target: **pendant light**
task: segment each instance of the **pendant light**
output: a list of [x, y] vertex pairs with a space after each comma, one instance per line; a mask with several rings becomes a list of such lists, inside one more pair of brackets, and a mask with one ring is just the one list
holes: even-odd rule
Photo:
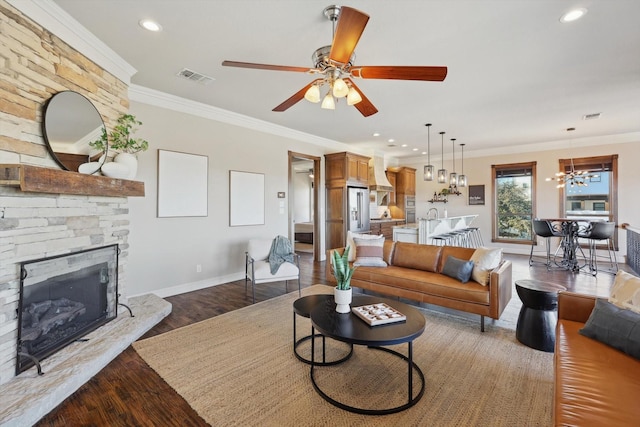
[[451, 138], [452, 146], [452, 171], [449, 176], [449, 182], [450, 188], [455, 190], [457, 186], [458, 182], [457, 174], [455, 171], [455, 138]]
[[466, 187], [467, 185], [467, 178], [465, 174], [464, 173], [464, 148], [465, 144], [463, 143], [458, 145], [462, 146], [461, 147], [462, 155], [462, 165], [461, 172], [462, 172], [458, 177], [458, 186], [461, 187]]
[[423, 179], [425, 181], [433, 181], [434, 175], [434, 166], [431, 164], [430, 159], [430, 128], [433, 124], [429, 123], [425, 125], [427, 127], [428, 131], [428, 152], [427, 150], [428, 160], [427, 165], [424, 166], [424, 170]]
[[442, 169], [438, 170], [438, 179], [437, 177], [438, 183], [442, 184], [446, 183], [447, 177], [447, 171], [444, 167], [444, 144], [443, 140], [445, 132], [443, 130], [441, 133], [440, 131], [441, 139], [441, 147], [442, 151], [441, 164]]

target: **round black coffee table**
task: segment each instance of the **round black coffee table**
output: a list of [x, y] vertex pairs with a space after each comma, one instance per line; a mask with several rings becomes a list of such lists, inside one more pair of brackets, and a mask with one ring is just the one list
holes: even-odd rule
[[516, 290], [522, 302], [522, 307], [519, 314], [516, 330], [516, 339], [528, 347], [547, 352], [553, 352], [555, 345], [555, 332], [557, 321], [557, 298], [558, 292], [567, 290], [564, 286], [537, 280], [519, 280], [515, 282]]
[[[311, 310], [319, 304], [328, 302], [333, 303], [334, 299], [333, 294], [316, 294], [302, 297], [293, 302], [293, 350], [296, 357], [301, 361], [308, 364], [312, 363], [311, 359], [306, 358], [298, 352], [298, 346], [302, 343], [312, 338], [310, 334], [298, 339], [297, 335], [296, 316], [298, 315], [309, 319]], [[328, 366], [337, 364], [345, 361], [350, 358], [353, 352], [353, 345], [350, 345], [350, 351], [343, 357], [336, 360], [326, 361], [326, 340], [324, 335], [316, 335], [322, 337], [322, 362], [315, 362], [316, 365], [323, 366]]]
[[[416, 404], [424, 394], [425, 384], [424, 375], [420, 369], [413, 361], [413, 341], [423, 333], [425, 328], [425, 317], [420, 311], [406, 304], [377, 297], [357, 295], [353, 296], [352, 307], [385, 303], [406, 316], [406, 321], [376, 326], [371, 326], [352, 313], [340, 314], [335, 311], [335, 304], [332, 299], [328, 299], [318, 305], [311, 310], [310, 317], [312, 324], [312, 337], [316, 334], [316, 329], [324, 336], [351, 344], [366, 346], [370, 349], [385, 351], [407, 361], [408, 394], [407, 403], [396, 407], [383, 409], [368, 409], [351, 406], [333, 399], [319, 387], [315, 379], [314, 366], [318, 366], [314, 358], [314, 339], [312, 338], [312, 361], [310, 371], [311, 380], [315, 390], [328, 402], [342, 409], [356, 413], [370, 415], [380, 415], [396, 413], [409, 408]], [[408, 352], [406, 356], [385, 346], [407, 343], [408, 347]], [[413, 371], [416, 372], [421, 382], [420, 390], [414, 397], [413, 388]]]

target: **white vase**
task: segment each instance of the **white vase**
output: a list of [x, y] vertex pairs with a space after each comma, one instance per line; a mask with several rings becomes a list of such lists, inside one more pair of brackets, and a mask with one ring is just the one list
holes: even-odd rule
[[124, 179], [128, 179], [129, 171], [128, 167], [124, 164], [112, 162], [106, 162], [101, 168], [102, 173], [106, 176], [111, 178]]
[[79, 173], [86, 174], [94, 174], [99, 171], [102, 165], [98, 162], [87, 162], [89, 163], [84, 163], [79, 165], [78, 170]]
[[339, 313], [350, 313], [350, 305], [352, 301], [352, 289], [350, 288], [346, 290], [341, 290], [336, 287], [334, 290], [334, 298], [336, 305], [336, 311]]
[[129, 179], [134, 179], [137, 173], [138, 162], [136, 157], [134, 154], [126, 153], [120, 153], [115, 156], [113, 161], [119, 164], [126, 165], [129, 171], [129, 175], [124, 178]]

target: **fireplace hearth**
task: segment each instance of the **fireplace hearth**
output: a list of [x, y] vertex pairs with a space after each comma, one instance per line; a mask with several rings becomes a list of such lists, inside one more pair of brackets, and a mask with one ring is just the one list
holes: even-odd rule
[[16, 368], [16, 376], [36, 364], [40, 373], [39, 361], [53, 354], [74, 341], [81, 340], [83, 336], [117, 317], [118, 291], [118, 244], [107, 246], [21, 263], [21, 278], [20, 297], [18, 309], [18, 334]]

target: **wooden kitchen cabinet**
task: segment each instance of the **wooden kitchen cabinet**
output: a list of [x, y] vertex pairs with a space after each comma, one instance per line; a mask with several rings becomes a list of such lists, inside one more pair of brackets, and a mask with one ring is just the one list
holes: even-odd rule
[[399, 225], [405, 224], [405, 220], [382, 220], [380, 221], [371, 221], [370, 227], [372, 235], [383, 235], [385, 238], [385, 240], [393, 240], [393, 227]]
[[325, 155], [326, 182], [328, 187], [345, 186], [355, 186], [365, 188], [369, 186], [369, 157], [347, 152], [339, 152]]
[[348, 187], [369, 188], [369, 157], [347, 152], [325, 154], [326, 215], [326, 248], [333, 248], [345, 247], [348, 222], [347, 202]]
[[416, 186], [416, 169], [408, 167], [400, 167], [392, 169], [396, 174], [396, 193], [400, 194], [409, 195], [415, 196]]

